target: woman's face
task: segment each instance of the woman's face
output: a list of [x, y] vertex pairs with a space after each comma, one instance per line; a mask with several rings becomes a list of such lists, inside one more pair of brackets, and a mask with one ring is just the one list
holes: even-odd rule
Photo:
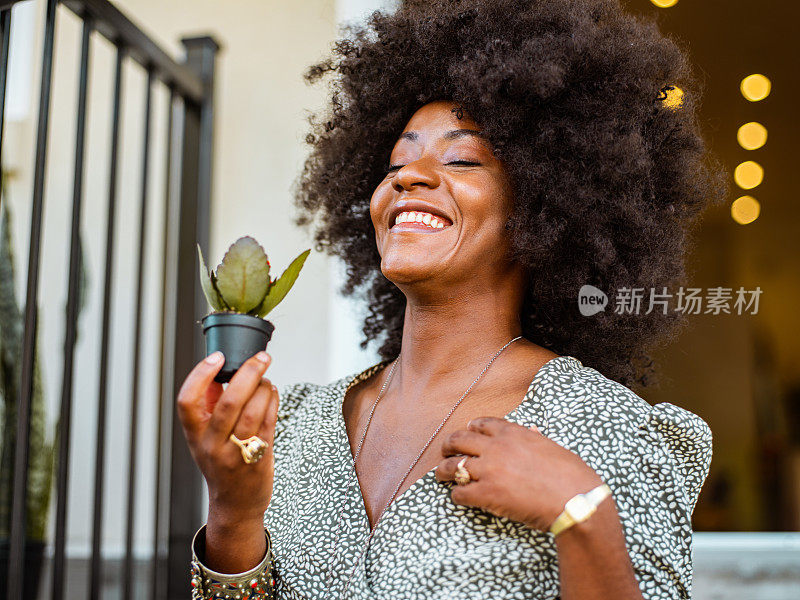
[[[506, 256], [509, 241], [505, 224], [513, 206], [511, 184], [504, 165], [494, 156], [489, 142], [479, 134], [480, 129], [465, 112], [460, 120], [452, 110], [458, 105], [445, 101], [436, 101], [422, 106], [410, 119], [391, 152], [386, 176], [373, 193], [370, 208], [383, 275], [398, 286], [428, 280], [441, 284], [476, 283], [478, 279], [489, 284], [506, 275], [511, 267]], [[402, 219], [412, 212], [423, 216], [423, 222], [396, 222], [399, 214]], [[433, 219], [427, 224], [429, 213], [438, 218], [440, 226]]]

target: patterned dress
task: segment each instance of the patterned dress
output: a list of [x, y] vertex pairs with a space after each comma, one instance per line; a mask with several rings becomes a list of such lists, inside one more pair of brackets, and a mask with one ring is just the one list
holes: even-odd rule
[[[358, 484], [351, 470], [352, 455], [342, 413], [345, 391], [389, 364], [388, 360], [327, 385], [301, 383], [283, 386], [274, 446], [276, 473], [273, 497], [265, 515], [265, 526], [272, 536], [277, 599], [432, 600], [526, 600], [559, 598], [559, 562], [554, 536], [478, 509], [457, 505], [450, 500], [451, 483], [439, 483], [431, 470], [395, 499], [380, 519], [368, 550], [359, 561], [369, 533], [369, 524]], [[571, 356], [557, 356], [543, 365], [532, 380], [522, 403], [505, 418], [525, 426], [536, 425], [545, 436], [578, 454], [610, 486], [622, 523], [629, 553], [644, 599], [689, 599], [692, 591], [691, 515], [711, 462], [713, 437], [707, 424], [699, 416], [667, 402], [652, 406], [621, 384], [613, 381]]]

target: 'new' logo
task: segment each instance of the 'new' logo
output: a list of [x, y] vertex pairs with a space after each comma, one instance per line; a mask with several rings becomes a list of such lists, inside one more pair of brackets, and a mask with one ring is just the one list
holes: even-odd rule
[[578, 298], [578, 306], [580, 311], [583, 316], [591, 316], [601, 311], [603, 311], [608, 303], [608, 297], [603, 291], [591, 285], [586, 284], [580, 288]]

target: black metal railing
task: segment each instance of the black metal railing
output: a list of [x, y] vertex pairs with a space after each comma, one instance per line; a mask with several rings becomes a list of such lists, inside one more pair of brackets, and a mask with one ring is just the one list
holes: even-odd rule
[[[185, 598], [190, 539], [200, 519], [200, 477], [190, 457], [172, 406], [181, 382], [203, 351], [203, 339], [195, 324], [206, 308], [196, 273], [196, 242], [208, 253], [211, 180], [215, 56], [220, 48], [211, 37], [184, 38], [185, 60], [177, 63], [108, 0], [46, 0], [46, 5], [33, 178], [24, 329], [20, 353], [20, 375], [15, 443], [8, 571], [7, 599], [21, 600], [23, 596], [26, 509], [32, 388], [33, 384], [42, 224], [57, 6], [59, 2], [82, 19], [77, 108], [75, 118], [75, 147], [70, 234], [69, 267], [55, 486], [56, 504], [50, 596], [56, 600], [65, 597], [66, 525], [69, 517], [68, 496], [71, 422], [81, 254], [80, 230], [84, 177], [91, 159], [85, 156], [89, 67], [93, 38], [99, 33], [116, 47], [109, 171], [108, 175], [106, 235], [94, 471], [94, 493], [88, 597], [100, 598], [103, 562], [102, 542], [108, 381], [113, 375], [108, 364], [117, 199], [123, 64], [132, 60], [146, 71], [139, 206], [132, 372], [125, 542], [121, 587], [125, 599], [131, 598], [134, 577], [133, 546], [135, 523], [139, 389], [141, 341], [140, 326], [144, 308], [143, 287], [148, 215], [153, 90], [156, 85], [168, 87], [166, 170], [163, 205], [161, 296], [160, 363], [154, 491], [155, 497], [152, 555], [147, 594], [151, 598]], [[0, 0], [0, 161], [3, 147], [3, 121], [12, 6], [24, 0]], [[180, 145], [176, 148], [173, 129], [175, 122], [182, 125]], [[168, 503], [162, 502], [167, 471], [169, 475]], [[178, 197], [171, 193], [172, 172], [177, 180]]]

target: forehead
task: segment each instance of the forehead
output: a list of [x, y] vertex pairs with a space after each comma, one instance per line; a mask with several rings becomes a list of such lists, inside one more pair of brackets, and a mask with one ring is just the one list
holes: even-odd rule
[[480, 129], [470, 115], [457, 104], [453, 102], [440, 100], [428, 103], [419, 108], [412, 116], [407, 124], [406, 129], [423, 125], [429, 126], [450, 127], [454, 126], [473, 129]]
[[461, 139], [472, 139], [488, 146], [488, 142], [473, 119], [455, 103], [443, 101], [436, 101], [425, 105], [416, 111], [409, 120], [403, 131], [398, 137], [398, 143], [405, 141], [422, 144], [439, 140], [450, 141]]

